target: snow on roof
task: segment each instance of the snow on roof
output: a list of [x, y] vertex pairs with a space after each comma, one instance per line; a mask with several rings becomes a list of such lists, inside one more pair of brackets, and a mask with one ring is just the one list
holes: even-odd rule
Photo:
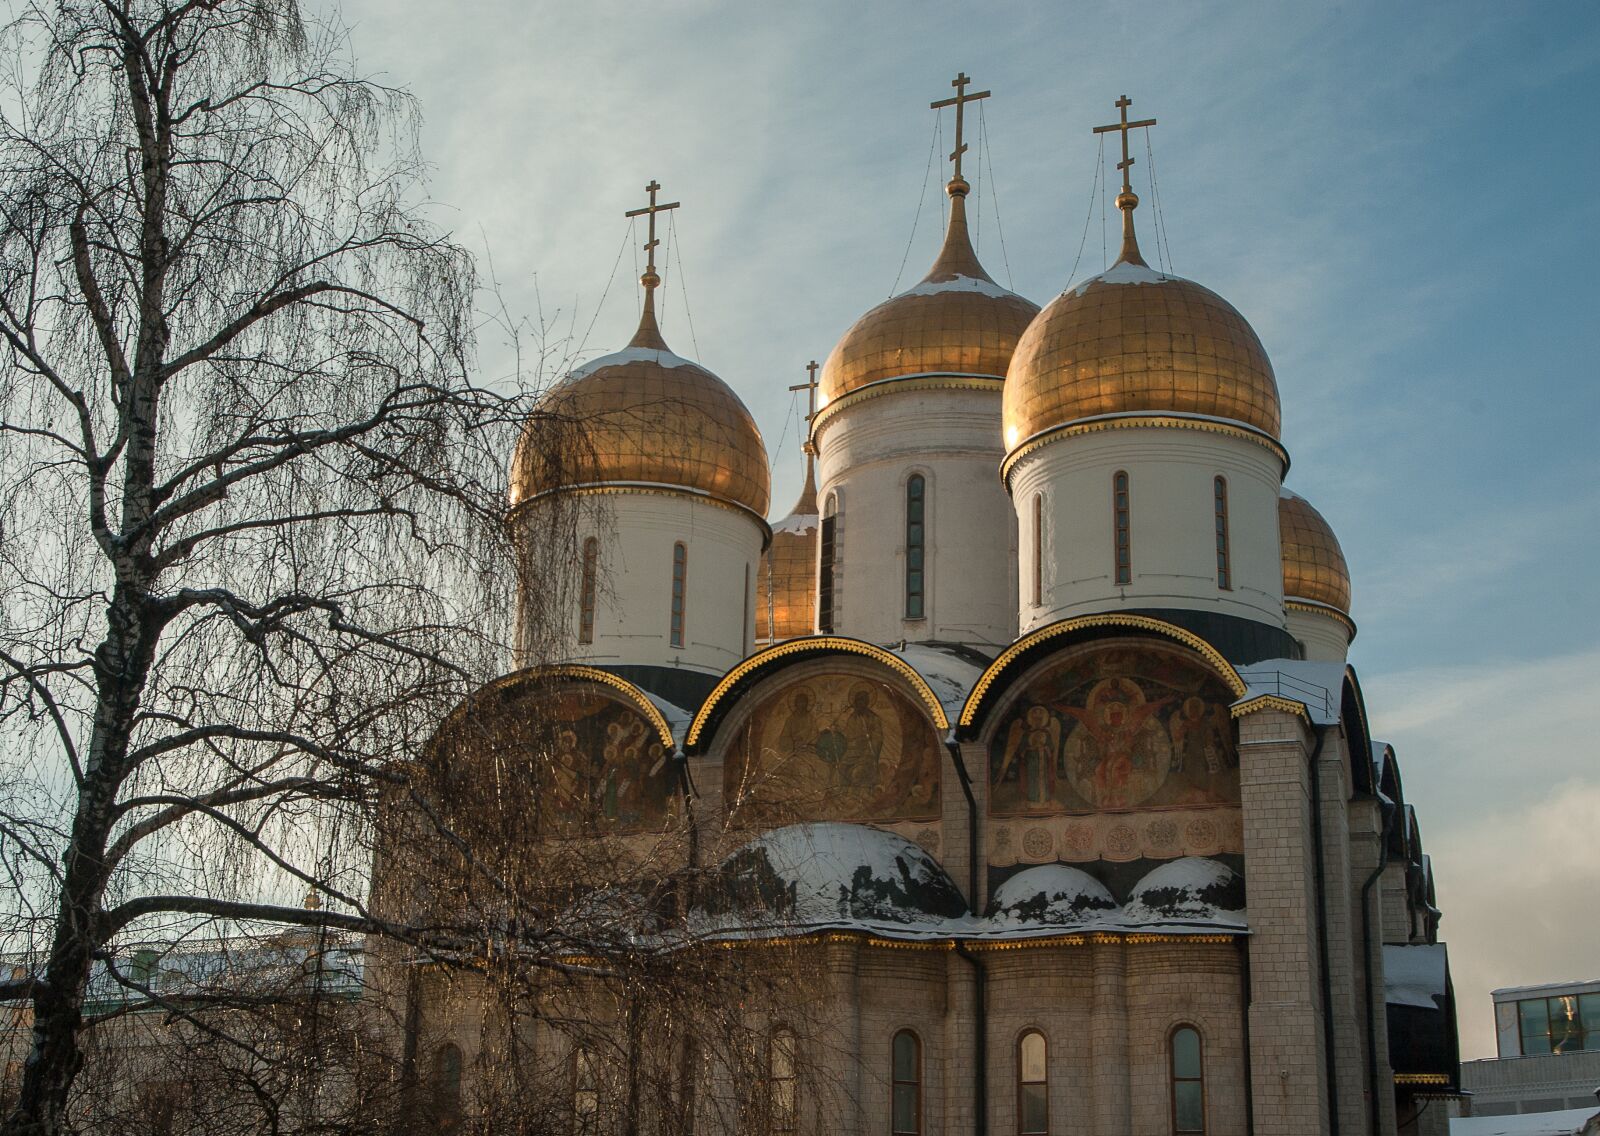
[[651, 362], [666, 368], [676, 368], [686, 366], [697, 366], [692, 361], [677, 355], [669, 350], [637, 347], [629, 347], [595, 359], [571, 371], [563, 380], [563, 384], [577, 381], [603, 368], [637, 362]]
[[1104, 273], [1089, 279], [1074, 289], [1074, 295], [1081, 296], [1092, 284], [1099, 283], [1122, 285], [1159, 283], [1176, 278], [1142, 265], [1120, 261]]
[[793, 533], [804, 534], [814, 531], [818, 525], [818, 513], [793, 513], [777, 522], [772, 523], [771, 530], [774, 534], [783, 533]]
[[925, 281], [901, 294], [903, 296], [929, 296], [952, 292], [971, 292], [996, 298], [1013, 298], [1016, 294], [990, 280], [963, 275], [958, 275], [949, 279], [938, 281]]
[[1243, 702], [1265, 695], [1274, 695], [1305, 703], [1314, 725], [1332, 725], [1338, 722], [1345, 671], [1345, 663], [1278, 658], [1258, 661], [1238, 672], [1247, 685], [1247, 692], [1239, 701]]
[[1447, 991], [1447, 957], [1445, 944], [1387, 944], [1382, 947], [1386, 1003], [1433, 1010], [1443, 1008], [1435, 999], [1444, 997]]
[[1600, 1107], [1586, 1107], [1577, 1109], [1503, 1116], [1452, 1118], [1449, 1122], [1449, 1136], [1583, 1136], [1600, 1130], [1596, 1123], [1600, 1116]]
[[971, 659], [935, 644], [905, 644], [891, 651], [910, 665], [922, 676], [939, 700], [949, 721], [954, 725], [971, 690], [986, 668]]
[[717, 938], [749, 938], [830, 930], [855, 930], [901, 940], [1005, 940], [1089, 931], [1189, 934], [1219, 931], [1246, 933], [1242, 880], [1222, 863], [1191, 858], [1170, 862], [1147, 874], [1124, 911], [1103, 885], [1079, 868], [1052, 863], [1024, 869], [996, 889], [989, 917], [972, 916], [959, 890], [928, 851], [896, 834], [861, 825], [823, 822], [787, 826], [756, 837], [722, 862], [722, 887], [695, 922], [697, 933]]
[[1183, 857], [1165, 863], [1148, 873], [1134, 888], [1123, 913], [1125, 921], [1135, 924], [1176, 923], [1236, 923], [1243, 927], [1245, 920], [1244, 880], [1224, 863], [1199, 857]]

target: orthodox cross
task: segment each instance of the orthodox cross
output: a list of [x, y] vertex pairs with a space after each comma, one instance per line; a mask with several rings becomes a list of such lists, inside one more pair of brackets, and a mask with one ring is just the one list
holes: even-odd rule
[[1134, 159], [1130, 156], [1128, 135], [1131, 130], [1155, 125], [1157, 121], [1155, 118], [1130, 122], [1128, 118], [1128, 108], [1131, 104], [1131, 100], [1124, 94], [1114, 105], [1120, 109], [1120, 123], [1094, 127], [1092, 133], [1099, 134], [1116, 131], [1121, 133], [1122, 160], [1117, 167], [1122, 172], [1123, 178], [1122, 193], [1131, 194], [1130, 172]]
[[[816, 395], [819, 384], [817, 373], [820, 365], [814, 359], [807, 364], [808, 381], [787, 388], [791, 391], [807, 390], [808, 402], [808, 411], [804, 420], [809, 425], [816, 416]], [[808, 429], [808, 437], [802, 448], [809, 456], [813, 452]]]
[[973, 102], [989, 97], [991, 92], [987, 90], [970, 94], [966, 93], [965, 87], [972, 81], [962, 72], [950, 83], [958, 91], [954, 97], [930, 103], [930, 109], [940, 109], [952, 105], [956, 108], [955, 121], [955, 148], [950, 156], [954, 163], [954, 180], [962, 181], [962, 155], [968, 148], [964, 141], [964, 107], [966, 103]]
[[645, 188], [649, 195], [649, 206], [625, 212], [625, 218], [631, 218], [646, 214], [648, 218], [648, 240], [644, 247], [647, 254], [646, 287], [653, 287], [660, 282], [654, 262], [654, 250], [659, 243], [656, 234], [656, 213], [679, 208], [680, 202], [657, 204], [657, 194], [661, 186], [653, 179]]

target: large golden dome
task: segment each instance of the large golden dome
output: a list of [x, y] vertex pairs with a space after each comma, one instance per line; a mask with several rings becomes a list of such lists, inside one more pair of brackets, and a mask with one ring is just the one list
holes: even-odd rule
[[1039, 310], [1035, 304], [995, 283], [978, 262], [970, 241], [965, 213], [966, 181], [950, 182], [951, 210], [944, 246], [932, 268], [921, 283], [870, 310], [845, 333], [826, 361], [819, 388], [819, 409], [856, 390], [881, 381], [916, 376], [953, 376], [1003, 379], [1019, 337]]
[[625, 485], [685, 490], [748, 509], [763, 519], [769, 506], [770, 478], [766, 452], [758, 427], [742, 401], [722, 380], [701, 366], [672, 353], [661, 338], [648, 293], [640, 328], [626, 349], [582, 366], [549, 390], [526, 425], [512, 465], [510, 496], [513, 505], [551, 490]]
[[1351, 603], [1351, 581], [1346, 561], [1334, 532], [1320, 513], [1303, 498], [1284, 489], [1279, 498], [1279, 517], [1284, 596], [1288, 600], [1300, 600], [1329, 606], [1348, 616]]
[[804, 488], [790, 515], [773, 524], [771, 544], [761, 557], [757, 591], [756, 636], [757, 642], [772, 643], [813, 633], [815, 625], [816, 576], [819, 516], [812, 463], [808, 458]]
[[1192, 281], [1157, 272], [1144, 263], [1132, 238], [1131, 205], [1125, 207], [1125, 240], [1122, 258], [1109, 270], [1054, 299], [1024, 332], [1013, 356], [1005, 384], [1003, 414], [1006, 449], [1012, 451], [1039, 435], [1083, 419], [1124, 414], [1189, 415], [1230, 420], [1277, 439], [1281, 421], [1279, 395], [1271, 364], [1257, 336], [1239, 312], [1217, 294]]

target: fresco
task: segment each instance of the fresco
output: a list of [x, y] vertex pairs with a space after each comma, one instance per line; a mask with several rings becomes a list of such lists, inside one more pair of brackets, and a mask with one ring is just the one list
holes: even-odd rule
[[607, 831], [634, 832], [660, 827], [672, 809], [674, 782], [670, 757], [653, 727], [635, 708], [599, 692], [576, 689], [546, 693], [531, 710], [542, 716], [549, 730], [548, 761], [541, 764], [542, 780], [539, 804], [542, 823], [560, 827], [576, 820]]
[[884, 682], [851, 675], [822, 675], [801, 679], [775, 692], [756, 705], [731, 748], [724, 765], [725, 800], [754, 821], [812, 820], [889, 821], [938, 818], [940, 806], [940, 744], [922, 708]]
[[1063, 658], [1032, 679], [1027, 689], [1001, 720], [990, 744], [990, 812], [1000, 816], [1227, 804], [1239, 801], [1238, 761], [1229, 709], [1233, 693], [1210, 671], [1179, 650], [1160, 646], [1108, 647], [1096, 645]]

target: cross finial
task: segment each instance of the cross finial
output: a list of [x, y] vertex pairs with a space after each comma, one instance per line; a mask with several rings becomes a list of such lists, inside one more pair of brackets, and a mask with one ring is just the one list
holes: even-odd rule
[[1098, 134], [1116, 131], [1121, 135], [1122, 160], [1117, 167], [1122, 174], [1122, 188], [1116, 200], [1117, 207], [1123, 211], [1123, 248], [1118, 260], [1141, 265], [1145, 263], [1139, 252], [1134, 232], [1132, 214], [1139, 200], [1131, 187], [1131, 166], [1135, 163], [1129, 152], [1129, 134], [1131, 130], [1153, 126], [1158, 121], [1154, 118], [1129, 122], [1128, 110], [1133, 101], [1123, 94], [1114, 104], [1120, 111], [1120, 122], [1093, 128], [1093, 133]]
[[[813, 359], [807, 364], [805, 369], [808, 373], [808, 381], [788, 387], [790, 391], [806, 390], [808, 399], [808, 408], [805, 420], [809, 425], [816, 416], [816, 400], [819, 383], [817, 376], [820, 366], [817, 361]], [[808, 430], [808, 439], [804, 445], [805, 452], [809, 455], [813, 452]]]
[[647, 254], [647, 267], [640, 280], [645, 290], [640, 326], [629, 346], [664, 350], [666, 345], [660, 334], [654, 312], [653, 291], [661, 282], [654, 260], [654, 251], [659, 243], [656, 233], [656, 213], [679, 208], [679, 202], [657, 204], [657, 194], [662, 186], [653, 179], [645, 188], [650, 197], [647, 207], [627, 211], [624, 217], [631, 218], [643, 215], [648, 217], [648, 237], [644, 247]]
[[625, 212], [625, 217], [630, 218], [645, 215], [648, 219], [648, 237], [644, 247], [647, 254], [647, 269], [641, 281], [647, 290], [659, 285], [660, 279], [657, 273], [654, 258], [654, 250], [660, 243], [656, 235], [656, 213], [679, 208], [680, 202], [657, 204], [657, 194], [661, 187], [657, 181], [653, 179], [645, 188], [649, 196], [649, 206]]
[[930, 103], [930, 109], [939, 109], [952, 105], [956, 108], [955, 123], [955, 147], [950, 157], [954, 164], [954, 172], [950, 187], [951, 195], [957, 195], [958, 187], [961, 194], [966, 193], [967, 185], [962, 175], [962, 156], [968, 147], [964, 140], [964, 107], [967, 103], [979, 101], [990, 96], [991, 92], [987, 90], [970, 94], [964, 89], [972, 80], [963, 72], [959, 72], [957, 77], [950, 83], [958, 91], [954, 97]]

